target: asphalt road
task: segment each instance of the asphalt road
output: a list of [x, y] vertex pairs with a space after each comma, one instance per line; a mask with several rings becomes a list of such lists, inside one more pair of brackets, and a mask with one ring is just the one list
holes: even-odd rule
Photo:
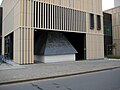
[[20, 83], [8, 85], [0, 86], [0, 90], [120, 90], [120, 69], [114, 69], [112, 70], [104, 71], [95, 73], [91, 73], [82, 75], [79, 75], [67, 77], [60, 78], [47, 80], [36, 81], [24, 83]]

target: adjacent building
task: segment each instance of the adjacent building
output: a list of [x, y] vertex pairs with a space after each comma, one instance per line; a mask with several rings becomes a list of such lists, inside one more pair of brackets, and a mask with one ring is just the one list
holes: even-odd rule
[[100, 59], [104, 58], [104, 44], [103, 23], [102, 2], [102, 0], [3, 0], [2, 4], [3, 10], [3, 21], [2, 44], [2, 54], [3, 54], [7, 53], [11, 59], [13, 59], [15, 63], [22, 64], [31, 64], [36, 62], [34, 61], [40, 61], [45, 63], [50, 62], [71, 61], [89, 59]]
[[105, 11], [107, 13], [113, 14], [112, 15], [112, 27], [113, 31], [112, 29], [113, 33], [113, 55], [120, 56], [120, 6], [116, 7]]
[[[118, 56], [120, 56], [120, 0], [114, 0], [114, 8], [112, 8], [108, 10], [104, 11], [104, 12], [108, 14], [108, 13], [112, 15], [112, 21], [111, 19], [112, 23], [112, 31], [113, 35], [112, 33], [113, 37], [113, 55]], [[106, 22], [105, 27], [107, 24]], [[107, 19], [107, 18], [106, 17], [106, 19]], [[109, 19], [108, 18], [108, 20], [109, 20]], [[110, 43], [110, 42], [109, 41], [109, 43]]]
[[110, 55], [114, 54], [113, 53], [113, 43], [112, 30], [112, 15], [108, 13], [103, 12], [103, 16], [104, 30], [104, 52], [105, 56]]

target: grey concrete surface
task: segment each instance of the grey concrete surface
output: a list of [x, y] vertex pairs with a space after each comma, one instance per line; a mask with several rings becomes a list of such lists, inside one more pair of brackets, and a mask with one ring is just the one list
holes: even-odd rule
[[11, 70], [16, 69], [14, 70], [18, 69], [22, 69], [26, 67], [19, 65], [15, 64], [11, 64], [1, 63], [0, 66], [0, 71], [2, 71], [3, 69], [3, 71], [7, 70]]
[[111, 70], [110, 70], [98, 72], [91, 73], [82, 75], [78, 75], [66, 77], [59, 78], [55, 79], [43, 80], [32, 82], [25, 83], [13, 84], [0, 86], [0, 90], [120, 90], [120, 69], [113, 69]]
[[44, 79], [52, 77], [64, 76], [69, 75], [78, 74], [82, 74], [84, 73], [96, 71], [109, 69], [116, 68], [116, 67], [119, 68], [120, 66], [120, 60], [89, 60], [91, 61], [85, 60], [87, 61], [70, 62], [62, 62], [56, 63], [42, 64], [44, 63], [39, 64], [25, 65], [21, 65], [25, 68], [10, 69], [2, 70], [0, 70], [0, 84], [13, 83], [19, 81], [35, 80]]

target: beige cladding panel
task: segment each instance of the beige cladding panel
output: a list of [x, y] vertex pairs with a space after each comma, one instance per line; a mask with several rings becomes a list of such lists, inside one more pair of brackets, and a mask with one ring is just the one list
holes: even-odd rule
[[99, 6], [98, 5], [99, 13], [103, 14], [102, 13], [104, 12], [101, 12], [102, 8], [102, 0], [99, 0], [98, 4]]
[[115, 38], [117, 41], [118, 36], [117, 38], [118, 34], [117, 31], [117, 27], [115, 27], [115, 33], [114, 40]]
[[118, 26], [118, 39], [120, 39], [120, 26]]
[[88, 0], [88, 11], [93, 12], [93, 0]]
[[14, 52], [17, 52], [15, 53], [14, 54], [14, 61], [19, 64], [29, 64], [34, 63], [34, 54], [33, 56], [34, 50], [33, 46], [34, 40], [33, 42], [34, 38], [33, 40], [34, 34], [34, 30], [33, 30], [29, 28], [21, 28], [15, 31], [14, 32]]
[[33, 14], [34, 16], [33, 11], [34, 9], [33, 8], [34, 6], [32, 0], [26, 0], [28, 1], [22, 0], [20, 2], [21, 11], [20, 16], [21, 19], [20, 24], [20, 26], [24, 27], [22, 26], [26, 27], [26, 26], [30, 28], [31, 27], [33, 27], [33, 22], [34, 24], [33, 18]]
[[[50, 0], [44, 0], [45, 3], [50, 3]], [[59, 0], [59, 1], [60, 1], [61, 0]]]
[[5, 52], [4, 51], [5, 47], [4, 44], [4, 42], [5, 44], [4, 39], [2, 35], [2, 54], [3, 56]]
[[119, 56], [120, 54], [120, 40], [118, 39], [116, 39], [114, 40], [115, 48], [113, 48], [113, 54], [117, 56]]
[[15, 29], [20, 26], [20, 2], [19, 2], [15, 5], [14, 10], [14, 29]]
[[87, 54], [87, 59], [99, 59], [104, 58], [104, 41], [103, 37], [105, 37], [103, 35], [89, 34], [87, 34], [86, 37], [86, 48], [87, 52], [86, 50]]
[[112, 36], [113, 34], [113, 39], [115, 39], [115, 33], [116, 35], [115, 31], [115, 27], [112, 28], [112, 34], [113, 32]]
[[21, 47], [20, 40], [21, 42], [20, 35], [20, 29], [19, 29], [15, 31], [14, 34], [14, 50], [13, 51], [15, 52], [13, 56], [15, 56], [13, 58], [15, 63], [19, 63], [20, 65], [20, 60], [21, 62], [20, 57], [20, 47], [21, 49], [20, 45]]
[[3, 35], [4, 36], [10, 33], [14, 30], [19, 26], [20, 26], [20, 1], [18, 0], [4, 0], [2, 5], [3, 7], [3, 12], [4, 10], [3, 15], [3, 32], [4, 30]]
[[81, 10], [81, 0], [78, 0], [78, 10]]
[[97, 0], [93, 0], [93, 5], [92, 3], [93, 7], [93, 12], [98, 13], [96, 12], [97, 6], [96, 8]]
[[103, 16], [99, 17], [101, 18], [101, 30], [98, 30], [98, 34], [104, 34], [104, 30], [103, 26], [104, 28], [103, 23]]
[[[91, 12], [99, 14], [102, 14], [102, 0], [43, 0], [45, 1], [42, 0], [41, 2], [49, 3], [60, 6], [71, 8], [84, 11]], [[37, 1], [39, 0], [35, 0]]]
[[80, 6], [81, 6], [80, 10], [84, 10], [84, 0], [80, 0], [81, 2]]
[[[60, 0], [54, 0], [54, 4], [56, 5], [60, 5]], [[63, 0], [65, 1], [67, 0]]]
[[119, 27], [117, 25], [116, 30], [116, 39], [119, 39]]
[[20, 0], [3, 0], [3, 2], [1, 6], [3, 7], [3, 12], [4, 10], [3, 15], [3, 19], [9, 14], [14, 7]]
[[89, 7], [88, 3], [89, 5], [88, 0], [84, 0], [84, 10], [87, 11], [89, 10], [88, 7], [89, 9], [88, 5]]
[[96, 13], [99, 13], [99, 8], [101, 8], [97, 6], [99, 6], [99, 0], [96, 0]]
[[79, 4], [79, 0], [74, 0], [74, 8], [78, 10], [80, 10]]

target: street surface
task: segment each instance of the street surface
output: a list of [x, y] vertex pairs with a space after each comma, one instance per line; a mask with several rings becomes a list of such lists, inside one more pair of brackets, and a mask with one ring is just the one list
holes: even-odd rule
[[54, 79], [44, 80], [35, 81], [23, 83], [19, 83], [8, 85], [2, 85], [0, 86], [0, 90], [120, 90], [120, 69], [114, 69], [112, 70], [102, 71], [100, 72], [85, 74], [73, 76], [66, 77]]

